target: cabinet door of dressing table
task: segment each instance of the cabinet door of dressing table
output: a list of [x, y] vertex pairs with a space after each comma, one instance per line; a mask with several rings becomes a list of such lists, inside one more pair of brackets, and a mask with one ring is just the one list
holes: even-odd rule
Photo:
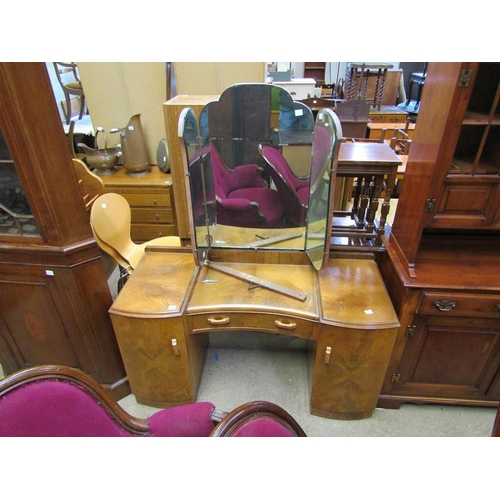
[[210, 332], [233, 331], [258, 331], [299, 337], [310, 340], [312, 378], [310, 408], [312, 414], [335, 419], [357, 419], [370, 417], [375, 407], [399, 324], [375, 263], [369, 260], [333, 259], [319, 272], [307, 264], [230, 263], [232, 268], [244, 267], [246, 272], [284, 287], [294, 288], [306, 294], [304, 302], [261, 287], [249, 287], [248, 283], [205, 266], [197, 267], [191, 254], [180, 252], [149, 251], [145, 255], [110, 309], [111, 316], [133, 393], [139, 402], [159, 407], [168, 407], [195, 401], [202, 373]]

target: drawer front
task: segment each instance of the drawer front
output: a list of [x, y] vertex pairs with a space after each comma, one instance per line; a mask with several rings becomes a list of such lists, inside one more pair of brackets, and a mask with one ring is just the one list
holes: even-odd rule
[[189, 328], [189, 333], [203, 333], [209, 331], [226, 331], [230, 330], [245, 331], [262, 331], [310, 339], [313, 335], [313, 323], [299, 318], [276, 314], [240, 313], [213, 313], [188, 316]]
[[460, 316], [488, 318], [496, 318], [500, 319], [500, 294], [483, 294], [461, 293], [433, 292], [423, 292], [417, 311], [420, 314], [437, 315]]
[[174, 225], [162, 224], [131, 224], [131, 237], [134, 242], [143, 242], [148, 241], [152, 239], [164, 236], [176, 236], [176, 229]]
[[149, 223], [153, 224], [157, 223], [162, 224], [173, 224], [174, 222], [173, 210], [170, 208], [160, 208], [156, 209], [144, 208], [131, 208], [131, 219], [132, 223]]
[[123, 197], [127, 199], [131, 207], [171, 207], [171, 200], [169, 192], [166, 191], [161, 193], [137, 193], [119, 192]]

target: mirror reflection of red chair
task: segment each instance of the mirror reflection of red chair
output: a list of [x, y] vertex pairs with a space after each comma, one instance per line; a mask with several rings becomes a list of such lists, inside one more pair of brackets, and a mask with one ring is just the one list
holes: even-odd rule
[[298, 226], [305, 226], [307, 214], [309, 191], [309, 177], [305, 178], [300, 178], [296, 176], [290, 168], [286, 160], [278, 149], [269, 145], [261, 144], [259, 147], [259, 152], [266, 161], [265, 166], [268, 170], [269, 174], [273, 181], [280, 196], [282, 204], [285, 208], [285, 217], [290, 224]]
[[268, 187], [262, 176], [262, 168], [255, 164], [238, 165], [233, 169], [228, 168], [221, 157], [215, 145], [210, 143], [210, 152], [217, 206], [217, 222], [224, 225], [244, 227], [267, 227], [272, 228], [279, 227], [283, 224], [284, 216], [284, 209], [278, 192]]
[[199, 402], [158, 410], [147, 418], [137, 418], [126, 412], [98, 382], [82, 371], [71, 367], [54, 365], [42, 365], [18, 371], [0, 380], [0, 437], [221, 437], [225, 436], [244, 437], [306, 437], [305, 433], [291, 415], [282, 408], [272, 403], [259, 401], [244, 404], [229, 413], [217, 410], [211, 402]]

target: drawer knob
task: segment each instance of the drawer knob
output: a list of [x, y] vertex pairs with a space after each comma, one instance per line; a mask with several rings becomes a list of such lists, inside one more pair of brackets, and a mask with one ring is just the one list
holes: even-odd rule
[[160, 215], [158, 214], [155, 215], [156, 220], [159, 220], [160, 219]]
[[230, 320], [230, 318], [228, 317], [224, 317], [219, 319], [215, 318], [208, 318], [208, 322], [213, 325], [221, 325], [228, 324]]
[[329, 346], [326, 347], [325, 356], [325, 364], [329, 364], [330, 363], [331, 351], [331, 347]]
[[500, 303], [496, 305], [494, 309], [496, 312], [500, 312]]
[[155, 199], [153, 199], [153, 204], [156, 205], [157, 205], [157, 200]]
[[283, 322], [279, 320], [275, 320], [275, 325], [279, 328], [287, 329], [291, 330], [296, 328], [296, 323], [290, 322]]
[[441, 300], [443, 301], [435, 301], [432, 305], [442, 312], [446, 312], [451, 310], [456, 307], [456, 302], [445, 300]]

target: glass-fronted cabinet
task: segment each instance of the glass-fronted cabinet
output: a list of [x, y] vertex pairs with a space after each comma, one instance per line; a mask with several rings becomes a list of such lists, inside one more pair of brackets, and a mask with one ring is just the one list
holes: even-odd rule
[[[458, 98], [457, 109], [450, 109], [450, 118], [455, 120], [451, 132], [442, 143], [447, 146], [440, 167], [440, 177], [434, 186], [434, 191], [427, 204], [429, 216], [426, 222], [427, 227], [471, 229], [495, 227], [500, 224], [497, 209], [500, 194], [499, 187], [500, 159], [500, 112], [499, 108], [500, 90], [500, 63], [465, 63], [458, 76], [455, 90]], [[432, 82], [431, 66], [428, 72]]]
[[18, 174], [13, 160], [2, 133], [0, 129], [0, 234], [6, 235], [27, 236], [40, 236], [35, 219], [29, 206], [25, 191]]
[[0, 63], [0, 363], [6, 375], [27, 367], [43, 364], [65, 365], [81, 369], [96, 379], [117, 399], [131, 392], [108, 312], [112, 299], [98, 247], [93, 237], [66, 136], [57, 109], [45, 63], [12, 63]]

